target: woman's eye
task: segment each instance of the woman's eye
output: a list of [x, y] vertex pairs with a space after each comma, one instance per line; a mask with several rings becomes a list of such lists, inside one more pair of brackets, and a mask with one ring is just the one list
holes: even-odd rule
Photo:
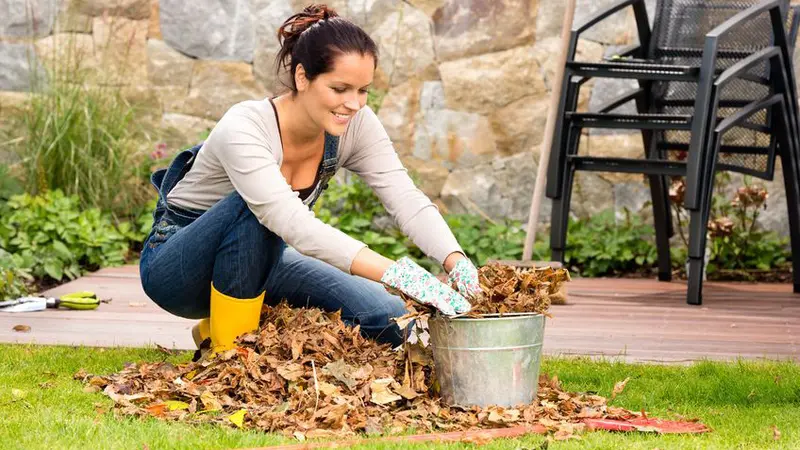
[[359, 91], [361, 94], [369, 94], [369, 90], [367, 89], [363, 89]]
[[346, 90], [345, 88], [333, 87], [335, 88], [331, 88], [337, 93], [341, 93], [339, 94], [346, 92]]

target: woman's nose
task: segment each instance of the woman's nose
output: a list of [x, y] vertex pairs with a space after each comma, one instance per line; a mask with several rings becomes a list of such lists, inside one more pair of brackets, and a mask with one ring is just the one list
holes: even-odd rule
[[359, 110], [361, 105], [360, 104], [357, 98], [352, 98], [345, 101], [344, 106], [349, 109], [353, 111], [355, 111]]

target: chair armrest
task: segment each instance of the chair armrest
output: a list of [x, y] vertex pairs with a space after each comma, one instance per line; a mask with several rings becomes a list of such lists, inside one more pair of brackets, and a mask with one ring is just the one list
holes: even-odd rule
[[[737, 62], [722, 72], [715, 80], [714, 86], [718, 89], [723, 87], [733, 80], [741, 77], [741, 75], [746, 74], [748, 70], [769, 59], [777, 58], [782, 67], [783, 60], [781, 50], [776, 47], [767, 47]], [[785, 83], [787, 80], [781, 80]], [[780, 75], [783, 75], [782, 70]]]
[[731, 128], [744, 122], [752, 115], [777, 103], [783, 103], [783, 96], [780, 94], [776, 94], [764, 99], [754, 101], [737, 111], [732, 115], [719, 122], [715, 128], [715, 133], [723, 133]]
[[578, 41], [582, 33], [613, 14], [629, 6], [633, 8], [639, 39], [639, 47], [632, 49], [626, 48], [626, 55], [648, 48], [651, 34], [644, 0], [622, 0], [617, 3], [591, 17], [581, 25], [573, 27], [570, 34], [570, 40], [567, 52], [567, 61], [573, 61], [577, 50]]

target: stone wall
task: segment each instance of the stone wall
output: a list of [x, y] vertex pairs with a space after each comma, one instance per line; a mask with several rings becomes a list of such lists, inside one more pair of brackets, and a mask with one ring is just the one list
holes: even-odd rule
[[[333, 0], [327, 3], [361, 26], [378, 42], [381, 54], [375, 86], [386, 93], [379, 114], [405, 164], [419, 175], [423, 189], [447, 211], [476, 213], [495, 218], [527, 219], [559, 46], [564, 4], [554, 0]], [[95, 82], [120, 85], [131, 99], [146, 106], [164, 128], [176, 131], [175, 145], [187, 145], [217, 120], [234, 102], [276, 94], [280, 88], [272, 67], [277, 47], [276, 30], [281, 22], [307, 2], [291, 0], [0, 0], [0, 47], [0, 118], [24, 100], [31, 76], [53, 61], [54, 49], [73, 48], [82, 67], [97, 68], [104, 75]], [[649, 190], [642, 177], [613, 174], [578, 173], [572, 212], [583, 217], [610, 207], [640, 209], [649, 199]], [[636, 39], [632, 14], [626, 9], [586, 34], [579, 47], [580, 58], [597, 60]], [[639, 155], [642, 151], [639, 134], [592, 133], [582, 139], [583, 151], [593, 155]], [[580, 100], [581, 108], [591, 108], [627, 88], [625, 83], [602, 81], [584, 87]], [[780, 182], [768, 183], [772, 204], [762, 220], [772, 228], [785, 231], [788, 227]], [[617, 0], [578, 0], [575, 22], [580, 22]], [[549, 222], [549, 202], [546, 198], [541, 221]], [[656, 0], [647, 0], [651, 13]]]

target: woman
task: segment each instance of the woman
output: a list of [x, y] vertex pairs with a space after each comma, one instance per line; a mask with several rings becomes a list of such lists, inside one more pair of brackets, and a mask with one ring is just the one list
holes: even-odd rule
[[[364, 106], [377, 63], [377, 46], [365, 32], [323, 5], [313, 5], [286, 20], [277, 33], [282, 46], [277, 57], [278, 70], [287, 70], [291, 77], [290, 92], [273, 99], [241, 102], [228, 110], [203, 143], [178, 155], [168, 168], [154, 173], [152, 181], [160, 194], [152, 231], [146, 239], [140, 262], [141, 283], [148, 296], [166, 311], [183, 317], [203, 319], [192, 329], [196, 344], [210, 337], [214, 352], [230, 348], [236, 336], [256, 329], [263, 300], [278, 302], [285, 299], [294, 307], [312, 306], [331, 311], [341, 310], [344, 322], [359, 326], [364, 335], [395, 345], [403, 342], [403, 332], [389, 319], [405, 314], [404, 302], [385, 288], [394, 288], [423, 303], [434, 305], [447, 315], [469, 311], [467, 298], [479, 291], [476, 268], [465, 255], [433, 203], [414, 186], [372, 109]], [[428, 255], [442, 263], [457, 292], [406, 257], [395, 262], [372, 251], [366, 245], [316, 219], [310, 209], [339, 167], [345, 167], [360, 176], [374, 190], [403, 231]]]

